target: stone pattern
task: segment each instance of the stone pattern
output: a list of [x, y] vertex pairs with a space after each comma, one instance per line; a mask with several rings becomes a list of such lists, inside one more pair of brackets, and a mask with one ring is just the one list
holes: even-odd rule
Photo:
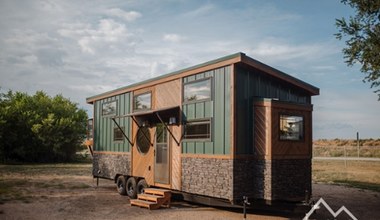
[[235, 201], [241, 201], [243, 196], [248, 196], [249, 198], [269, 200], [297, 201], [301, 201], [305, 199], [305, 189], [311, 194], [311, 161], [307, 159], [291, 159], [287, 160], [235, 160], [234, 165], [234, 191], [233, 196]]
[[198, 158], [182, 157], [182, 183], [181, 190], [185, 192], [190, 193], [232, 200], [233, 192], [232, 193], [233, 183], [233, 164], [232, 160], [226, 159], [204, 158]]
[[94, 177], [99, 177], [103, 178], [114, 179], [117, 174], [128, 175], [132, 174], [131, 173], [131, 159], [130, 154], [100, 154], [94, 153], [93, 158], [93, 168], [92, 172]]
[[258, 159], [238, 159], [232, 160], [226, 159], [204, 158], [198, 158], [182, 157], [182, 185], [181, 190], [185, 192], [219, 198], [227, 199], [237, 204], [241, 202], [244, 196], [254, 199], [261, 199], [269, 201], [275, 200], [288, 201], [303, 201], [305, 198], [305, 189], [311, 194], [311, 160], [307, 159], [268, 160]]

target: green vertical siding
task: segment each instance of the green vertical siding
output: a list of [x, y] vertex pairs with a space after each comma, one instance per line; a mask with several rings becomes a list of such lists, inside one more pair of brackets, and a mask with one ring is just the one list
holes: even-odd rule
[[231, 114], [230, 106], [231, 102], [230, 98], [231, 94], [230, 88], [231, 84], [230, 80], [231, 76], [231, 70], [230, 65], [226, 67], [220, 68], [210, 71], [204, 72], [183, 78], [183, 83], [185, 83], [206, 78], [211, 78], [212, 94], [212, 100], [202, 102], [183, 104], [183, 111], [185, 120], [187, 120], [211, 118], [211, 124], [212, 136], [211, 141], [184, 141], [182, 144], [182, 152], [185, 153], [208, 154], [230, 154], [230, 134], [231, 130], [230, 126]]
[[254, 113], [253, 108], [254, 100], [258, 98], [273, 98], [281, 101], [304, 104], [310, 104], [310, 95], [304, 93], [299, 89], [287, 83], [274, 78], [257, 71], [249, 71], [237, 66], [236, 71], [236, 93], [235, 97], [236, 105], [236, 136], [237, 134], [236, 145], [237, 154], [253, 154], [254, 144], [253, 132], [254, 124]]
[[[115, 123], [112, 120], [110, 116], [102, 116], [102, 104], [108, 102], [117, 100], [117, 116], [125, 115], [130, 113], [131, 105], [131, 94], [129, 93], [122, 94], [97, 101], [94, 104], [94, 150], [99, 151], [124, 152], [130, 152], [131, 147], [127, 140], [114, 142], [113, 140], [114, 138], [114, 128], [117, 127]], [[131, 119], [128, 117], [121, 118], [117, 118], [116, 120], [121, 127], [124, 127], [124, 131], [127, 136], [131, 138]]]

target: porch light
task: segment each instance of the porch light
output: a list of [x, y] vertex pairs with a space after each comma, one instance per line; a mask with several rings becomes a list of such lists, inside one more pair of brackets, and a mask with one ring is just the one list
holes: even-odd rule
[[169, 125], [176, 124], [176, 118], [174, 117], [170, 117], [169, 120]]

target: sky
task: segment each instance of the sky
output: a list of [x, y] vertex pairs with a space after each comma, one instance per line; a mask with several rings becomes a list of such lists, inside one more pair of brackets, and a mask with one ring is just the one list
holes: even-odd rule
[[40, 89], [52, 96], [61, 94], [85, 109], [92, 117], [92, 106], [86, 103], [86, 98], [111, 90], [238, 52], [242, 52], [255, 59], [320, 88], [320, 96], [313, 96], [313, 139], [349, 138], [355, 139], [358, 131], [361, 138], [380, 138], [380, 103], [368, 84], [363, 83], [364, 74], [360, 72], [360, 66], [347, 67], [343, 58], [344, 41], [339, 41], [333, 36], [337, 31], [334, 19], [354, 15], [354, 10], [336, 0], [267, 0], [263, 1], [229, 0], [208, 1], [202, 0], [162, 0], [158, 1], [98, 0], [85, 1], [81, 0], [0, 0], [0, 81], [1, 93], [9, 90], [26, 92], [31, 95]]

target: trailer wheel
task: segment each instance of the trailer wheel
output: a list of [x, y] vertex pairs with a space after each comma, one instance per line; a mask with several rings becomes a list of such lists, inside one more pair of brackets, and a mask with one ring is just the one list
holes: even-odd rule
[[128, 178], [126, 185], [126, 191], [128, 196], [132, 199], [136, 199], [137, 197], [137, 188], [136, 179], [133, 177], [129, 177], [131, 178]]
[[139, 194], [143, 193], [144, 189], [148, 187], [147, 183], [146, 183], [145, 179], [142, 179], [138, 182], [137, 187], [137, 194]]
[[126, 181], [125, 177], [121, 175], [121, 176], [118, 177], [117, 180], [116, 184], [118, 193], [121, 195], [125, 195], [127, 194], [126, 189]]

